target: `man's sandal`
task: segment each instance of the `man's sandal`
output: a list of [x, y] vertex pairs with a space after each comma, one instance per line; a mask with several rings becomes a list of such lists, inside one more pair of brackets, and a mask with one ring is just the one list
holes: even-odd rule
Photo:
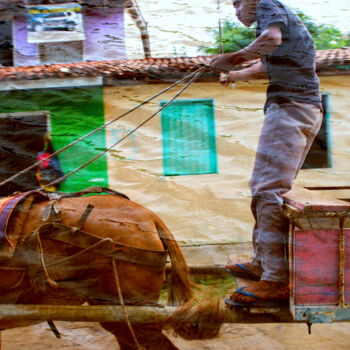
[[275, 307], [280, 305], [288, 301], [289, 295], [289, 288], [287, 283], [281, 283], [263, 280], [258, 282], [251, 282], [247, 285], [239, 288], [229, 297], [231, 298], [225, 300], [225, 304], [229, 306], [234, 306], [265, 307]]
[[280, 308], [282, 303], [281, 302], [277, 302], [269, 301], [271, 302], [265, 301], [258, 301], [247, 304], [240, 303], [232, 301], [230, 298], [226, 298], [224, 301], [226, 306], [230, 308], [267, 308], [271, 309]]
[[262, 268], [256, 266], [249, 262], [245, 262], [247, 263], [236, 263], [238, 264], [229, 265], [229, 264], [225, 266], [226, 271], [235, 277], [239, 277], [239, 278], [251, 280], [255, 281], [259, 281], [261, 279], [262, 273], [263, 272]]

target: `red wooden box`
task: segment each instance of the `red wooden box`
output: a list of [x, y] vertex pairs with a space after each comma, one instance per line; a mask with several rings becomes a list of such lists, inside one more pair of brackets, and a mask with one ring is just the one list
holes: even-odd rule
[[291, 289], [290, 304], [291, 311], [296, 320], [312, 322], [329, 322], [337, 320], [350, 320], [350, 202], [333, 198], [331, 194], [320, 195], [319, 191], [311, 191], [304, 189], [295, 189], [284, 196], [287, 214], [290, 219], [289, 260], [290, 268], [290, 285]]

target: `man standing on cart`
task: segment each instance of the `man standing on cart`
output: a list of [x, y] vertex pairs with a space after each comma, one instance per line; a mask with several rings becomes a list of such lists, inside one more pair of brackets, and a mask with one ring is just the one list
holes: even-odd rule
[[[219, 55], [210, 62], [211, 66], [227, 73], [221, 75], [221, 83], [228, 85], [235, 81], [254, 79], [265, 77], [269, 79], [266, 102], [264, 108], [265, 117], [258, 145], [253, 173], [250, 182], [250, 186], [252, 198], [251, 207], [255, 222], [253, 233], [253, 243], [254, 253], [252, 261], [227, 265], [227, 270], [234, 275], [249, 280], [246, 287], [238, 288], [231, 297], [231, 304], [236, 305], [263, 304], [269, 302], [282, 302], [288, 299], [289, 293], [286, 241], [288, 232], [288, 221], [284, 216], [282, 208], [283, 202], [282, 195], [291, 189], [293, 181], [302, 165], [322, 122], [322, 108], [319, 90], [319, 80], [316, 74], [315, 49], [311, 36], [297, 15], [278, 0], [234, 0], [233, 4], [238, 20], [248, 27], [257, 21], [256, 38], [250, 45], [237, 52]], [[235, 66], [252, 59], [260, 59], [247, 69], [235, 70]]]

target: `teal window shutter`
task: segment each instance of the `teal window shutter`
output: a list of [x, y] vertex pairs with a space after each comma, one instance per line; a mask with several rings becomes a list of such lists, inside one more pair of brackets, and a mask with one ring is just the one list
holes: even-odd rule
[[[217, 159], [215, 133], [214, 103], [213, 99], [198, 99], [194, 100], [178, 100], [173, 102], [163, 109], [161, 113], [161, 121], [163, 141], [163, 155], [164, 175], [187, 175], [196, 174], [217, 173]], [[161, 101], [159, 105], [164, 106], [168, 101]]]
[[308, 154], [302, 167], [303, 169], [312, 168], [332, 168], [332, 154], [331, 131], [330, 120], [331, 116], [330, 95], [329, 93], [322, 93], [323, 119], [321, 127], [318, 133], [313, 142]]

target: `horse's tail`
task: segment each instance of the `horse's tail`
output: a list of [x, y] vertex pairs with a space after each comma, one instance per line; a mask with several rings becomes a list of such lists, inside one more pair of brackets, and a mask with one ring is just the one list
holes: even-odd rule
[[157, 217], [156, 224], [157, 230], [160, 237], [163, 243], [168, 250], [170, 256], [171, 264], [171, 271], [169, 279], [169, 285], [168, 304], [174, 306], [181, 305], [190, 300], [193, 296], [191, 289], [190, 273], [186, 262], [182, 252], [179, 246], [171, 232], [161, 220]]

